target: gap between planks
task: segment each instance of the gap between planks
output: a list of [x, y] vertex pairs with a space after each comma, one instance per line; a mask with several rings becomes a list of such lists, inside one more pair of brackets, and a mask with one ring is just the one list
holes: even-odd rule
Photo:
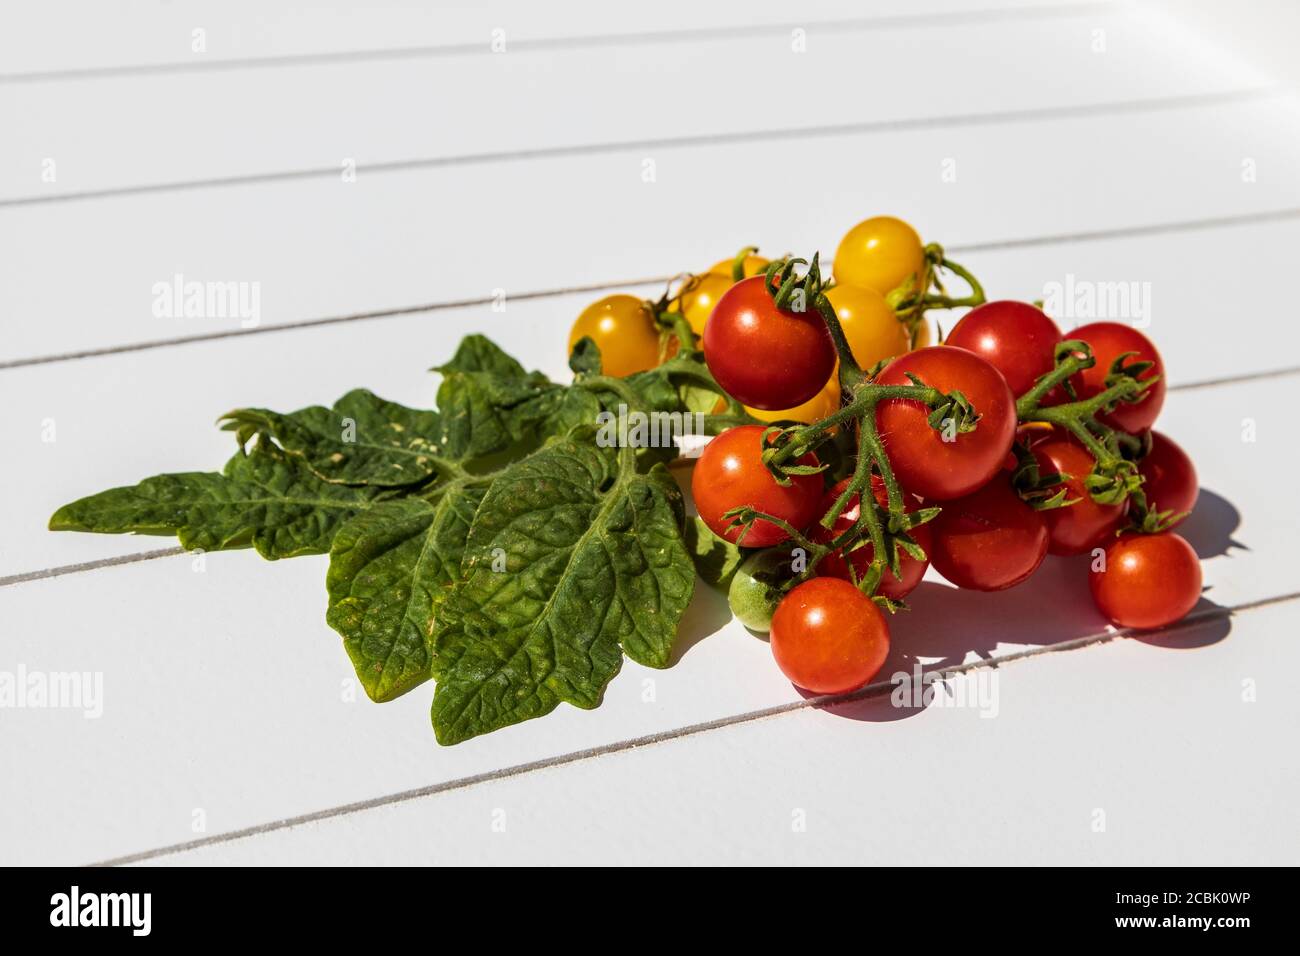
[[[606, 47], [618, 47], [742, 40], [787, 34], [794, 29], [846, 32], [942, 26], [947, 27], [1013, 21], [1037, 21], [1120, 11], [1123, 7], [1114, 0], [1101, 0], [1044, 7], [1020, 6], [821, 20], [795, 23], [744, 24], [686, 29], [662, 29], [631, 33], [610, 33], [515, 40], [507, 37], [509, 52], [535, 53]], [[405, 47], [215, 59], [64, 69], [40, 70], [0, 74], [0, 85], [107, 79], [259, 69], [470, 56], [494, 55], [488, 42], [463, 42]]]
[[[1057, 120], [1064, 120], [1222, 106], [1290, 96], [1290, 89], [1273, 84], [1223, 92], [1052, 107], [868, 121], [799, 128], [786, 128], [666, 137], [652, 139], [579, 144], [375, 162], [358, 166], [358, 173], [374, 174], [617, 153], [732, 145], [787, 139], [793, 136], [809, 139]], [[338, 165], [97, 189], [0, 199], [0, 209], [205, 189], [338, 177]]]
[[[253, 335], [316, 328], [350, 322], [399, 317], [493, 304], [494, 298], [484, 296], [302, 320], [130, 343], [115, 346], [0, 361], [0, 371], [12, 369]], [[1274, 210], [1078, 232], [1053, 234], [1017, 239], [952, 244], [946, 247], [947, 251], [961, 254], [973, 252], [994, 252], [1048, 245], [1147, 237], [1295, 220], [1300, 217], [1300, 206]], [[658, 276], [639, 279], [603, 282], [553, 289], [529, 291], [508, 296], [510, 301], [530, 301], [580, 293], [644, 287], [668, 283], [677, 276]]]
[[[21, 573], [0, 577], [0, 587], [10, 586], [58, 577], [70, 574], [141, 562], [157, 558], [181, 555], [187, 553], [184, 548], [178, 546], [115, 557]], [[1188, 391], [1292, 376], [1300, 373], [1300, 366], [1256, 372], [1170, 386], [1168, 390], [1172, 392]]]
[[[214, 835], [103, 860], [89, 865], [103, 867], [139, 863], [301, 826], [467, 788], [690, 737], [728, 727], [810, 709], [820, 709], [890, 694], [896, 685], [884, 680], [847, 694], [817, 696], [551, 757], [290, 817]], [[929, 669], [924, 672], [949, 677], [1043, 655], [1077, 650], [1141, 633], [1145, 637], [1180, 633], [1248, 611], [1287, 603], [1300, 598], [1300, 591], [1230, 606], [1214, 606], [1192, 614], [1165, 628], [1140, 632], [1132, 628], [1104, 631], [1063, 642], [944, 668]]]

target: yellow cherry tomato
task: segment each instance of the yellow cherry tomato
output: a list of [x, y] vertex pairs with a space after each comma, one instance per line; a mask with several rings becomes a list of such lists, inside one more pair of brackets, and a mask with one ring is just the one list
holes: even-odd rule
[[[744, 277], [748, 278], [762, 273], [771, 261], [764, 257], [752, 254], [746, 256], [743, 263]], [[733, 274], [734, 257], [717, 262], [709, 269], [709, 273], [723, 275], [730, 278]]]
[[928, 321], [923, 318], [917, 325], [916, 330], [915, 342], [913, 348], [917, 349], [929, 346], [932, 340], [932, 335], [931, 328]]
[[836, 282], [873, 289], [884, 297], [915, 274], [919, 283], [924, 259], [923, 245], [917, 232], [908, 224], [894, 217], [881, 216], [868, 219], [856, 225], [844, 236], [835, 254], [833, 272]]
[[710, 272], [696, 277], [689, 281], [680, 297], [680, 307], [694, 332], [702, 336], [708, 319], [719, 298], [734, 284], [729, 274], [721, 274]]
[[846, 339], [855, 359], [863, 370], [869, 370], [880, 361], [901, 355], [909, 351], [909, 338], [905, 326], [898, 321], [894, 312], [880, 293], [865, 288], [848, 285], [837, 285], [826, 293], [844, 331]]
[[787, 420], [809, 424], [825, 419], [839, 409], [840, 405], [841, 392], [837, 376], [833, 376], [818, 394], [803, 404], [790, 409], [773, 411], [757, 409], [746, 406], [745, 410], [752, 416], [766, 422], [773, 422]]
[[574, 323], [569, 336], [569, 353], [582, 337], [589, 337], [599, 346], [603, 374], [621, 377], [655, 367], [659, 362], [660, 337], [652, 312], [643, 300], [629, 294], [616, 294], [601, 299], [586, 307]]

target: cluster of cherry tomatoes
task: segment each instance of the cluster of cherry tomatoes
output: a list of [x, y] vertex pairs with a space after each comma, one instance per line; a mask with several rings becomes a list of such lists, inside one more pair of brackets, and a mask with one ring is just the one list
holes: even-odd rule
[[[1174, 441], [1152, 429], [1165, 399], [1162, 357], [1145, 334], [1125, 324], [1098, 321], [1064, 334], [1037, 305], [1015, 301], [986, 302], [976, 281], [898, 218], [876, 217], [853, 227], [836, 250], [832, 281], [823, 282], [816, 260], [765, 259], [748, 250], [683, 283], [678, 293], [655, 304], [613, 295], [585, 309], [572, 329], [570, 347], [586, 336], [599, 345], [605, 374], [629, 375], [699, 346], [719, 391], [719, 404], [750, 421], [713, 437], [695, 465], [691, 486], [697, 512], [713, 534], [752, 552], [729, 584], [732, 608], [747, 627], [770, 631], [771, 648], [782, 671], [796, 684], [815, 693], [844, 693], [868, 683], [884, 663], [890, 645], [887, 612], [899, 609], [930, 566], [956, 587], [996, 592], [1025, 582], [1049, 555], [1091, 555], [1090, 588], [1100, 612], [1118, 626], [1154, 629], [1182, 618], [1200, 598], [1201, 572], [1195, 551], [1172, 529], [1193, 509], [1198, 489], [1194, 465]], [[924, 310], [975, 303], [938, 346], [930, 346]], [[955, 271], [974, 287], [968, 300], [950, 299], [939, 280], [943, 271]]]

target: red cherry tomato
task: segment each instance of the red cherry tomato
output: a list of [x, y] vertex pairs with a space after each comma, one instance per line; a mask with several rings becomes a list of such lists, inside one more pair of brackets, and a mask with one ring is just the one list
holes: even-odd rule
[[965, 496], [988, 482], [1002, 465], [1012, 445], [1016, 428], [1015, 402], [1002, 375], [990, 363], [963, 349], [940, 346], [921, 349], [895, 359], [879, 375], [876, 382], [887, 385], [911, 385], [906, 373], [911, 372], [925, 384], [947, 393], [962, 391], [980, 416], [975, 430], [964, 434], [931, 427], [927, 421], [931, 411], [922, 403], [909, 400], [884, 400], [877, 406], [877, 426], [894, 471], [902, 486], [925, 499], [946, 500]]
[[[1106, 543], [1113, 535], [1124, 515], [1125, 503], [1106, 505], [1095, 502], [1083, 484], [1095, 466], [1095, 459], [1086, 449], [1067, 435], [1056, 435], [1034, 445], [1032, 451], [1038, 462], [1041, 474], [1059, 473], [1068, 476], [1063, 483], [1069, 499], [1078, 499], [1074, 504], [1041, 512], [1049, 531], [1049, 553], [1056, 555], [1070, 555], [1081, 554]], [[1053, 490], [1060, 489], [1059, 483]]]
[[[928, 560], [919, 560], [900, 550], [900, 577], [896, 577], [886, 568], [875, 593], [895, 600], [901, 600], [919, 584], [929, 564]], [[874, 549], [869, 543], [852, 551], [846, 556], [838, 550], [826, 555], [817, 566], [818, 574], [851, 581], [849, 561], [860, 580], [866, 573], [873, 561]], [[848, 505], [829, 530], [819, 524], [814, 525], [812, 535], [814, 541], [825, 543], [844, 533], [857, 521], [860, 513], [860, 496], [854, 495]], [[851, 481], [846, 477], [825, 493], [818, 508], [818, 515], [824, 515]], [[912, 529], [910, 535], [928, 556], [931, 546], [931, 529], [928, 523]], [[872, 475], [873, 495], [882, 507], [887, 507], [887, 493], [882, 479], [877, 475]], [[913, 496], [906, 496], [905, 511], [915, 511], [919, 504]]]
[[1132, 534], [1121, 537], [1106, 549], [1104, 570], [1099, 570], [1096, 563], [1090, 573], [1090, 589], [1097, 606], [1104, 616], [1118, 626], [1144, 629], [1164, 626], [1183, 618], [1201, 598], [1202, 572], [1195, 550], [1180, 535], [1166, 532], [1152, 535]]
[[983, 358], [1002, 373], [1013, 395], [1018, 397], [1028, 391], [1036, 380], [1054, 368], [1054, 348], [1061, 340], [1061, 334], [1055, 323], [1037, 307], [1023, 302], [1005, 300], [989, 302], [975, 308], [959, 321], [946, 338], [945, 345], [967, 349]]
[[837, 354], [821, 314], [811, 307], [805, 312], [778, 309], [766, 288], [764, 276], [756, 276], [734, 284], [716, 303], [704, 329], [703, 348], [709, 369], [722, 389], [745, 405], [766, 410], [789, 409], [807, 402], [824, 388], [834, 368]]
[[953, 584], [963, 588], [987, 591], [1001, 590], [1023, 582], [1037, 569], [1046, 555], [1049, 537], [1043, 516], [1019, 498], [1007, 477], [1001, 476], [969, 496], [944, 504], [940, 513], [933, 521], [933, 546], [930, 557], [935, 569]]
[[[1157, 512], [1172, 511], [1179, 514], [1189, 513], [1195, 506], [1199, 491], [1197, 475], [1192, 461], [1182, 448], [1165, 435], [1155, 431], [1151, 433], [1152, 442], [1150, 450], [1139, 463], [1139, 472], [1144, 478], [1143, 488], [1149, 509]], [[1171, 527], [1175, 527], [1185, 519], [1180, 517]]]
[[1066, 338], [1083, 340], [1089, 344], [1096, 359], [1094, 366], [1072, 377], [1071, 382], [1080, 400], [1089, 398], [1105, 390], [1105, 380], [1115, 359], [1125, 353], [1137, 353], [1126, 358], [1126, 364], [1141, 361], [1154, 362], [1153, 366], [1138, 376], [1140, 382], [1158, 375], [1159, 379], [1137, 403], [1120, 403], [1113, 412], [1099, 418], [1112, 427], [1132, 433], [1142, 432], [1151, 427], [1157, 418], [1165, 400], [1166, 386], [1163, 362], [1153, 343], [1142, 333], [1124, 324], [1112, 322], [1098, 322], [1083, 326], [1067, 334]]
[[[764, 520], [756, 520], [741, 540], [742, 529], [722, 515], [738, 506], [749, 506], [785, 521], [801, 530], [817, 518], [822, 485], [821, 475], [794, 475], [789, 486], [779, 485], [761, 461], [763, 426], [747, 425], [730, 429], [713, 439], [705, 448], [694, 468], [692, 479], [692, 494], [700, 517], [713, 532], [728, 541], [747, 547], [768, 547], [787, 539], [787, 533], [776, 525]], [[817, 466], [817, 457], [811, 451], [797, 460], [800, 465]]]
[[787, 678], [800, 687], [818, 694], [846, 693], [865, 685], [881, 669], [889, 650], [888, 625], [876, 604], [850, 583], [837, 578], [817, 577], [798, 585], [784, 597], [773, 615], [770, 633], [770, 646], [778, 665]]

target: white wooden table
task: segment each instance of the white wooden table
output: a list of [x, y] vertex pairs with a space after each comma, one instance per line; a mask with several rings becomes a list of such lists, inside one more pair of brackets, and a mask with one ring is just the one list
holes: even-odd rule
[[[1300, 114], [1295, 96], [1241, 53], [1160, 5], [944, 0], [715, 4], [454, 5], [422, 11], [394, 3], [286, 5], [202, 2], [29, 4], [4, 13], [0, 37], [0, 405], [0, 673], [101, 672], [103, 716], [70, 709], [0, 708], [0, 863], [131, 861], [202, 864], [303, 862], [1294, 863], [1300, 860], [1297, 666], [1296, 507], [1276, 495], [1293, 468], [1300, 329], [1286, 300], [1300, 237]], [[900, 214], [970, 267], [995, 297], [1039, 298], [1049, 280], [1150, 282], [1152, 334], [1167, 360], [1171, 390], [1161, 425], [1195, 456], [1204, 492], [1185, 533], [1205, 559], [1206, 599], [1193, 621], [1154, 638], [1107, 640], [1076, 563], [1051, 559], [1029, 584], [1006, 595], [972, 595], [927, 582], [894, 627], [894, 664], [980, 662], [955, 684], [996, 681], [997, 708], [897, 709], [877, 700], [823, 711], [808, 706], [773, 665], [767, 646], [730, 620], [724, 598], [701, 585], [683, 628], [681, 661], [665, 672], [626, 663], [595, 712], [570, 709], [444, 750], [428, 728], [429, 685], [383, 707], [347, 695], [352, 669], [324, 617], [324, 556], [265, 564], [250, 552], [184, 556], [166, 539], [48, 533], [48, 514], [69, 499], [163, 471], [216, 469], [232, 450], [213, 418], [234, 406], [300, 408], [362, 385], [411, 406], [433, 403], [433, 366], [469, 331], [485, 331], [530, 366], [563, 377], [566, 328], [597, 287], [652, 294], [658, 277], [706, 266], [744, 244], [829, 255], [845, 228], [874, 213]], [[152, 287], [175, 276], [261, 284], [260, 322], [154, 317]]]

